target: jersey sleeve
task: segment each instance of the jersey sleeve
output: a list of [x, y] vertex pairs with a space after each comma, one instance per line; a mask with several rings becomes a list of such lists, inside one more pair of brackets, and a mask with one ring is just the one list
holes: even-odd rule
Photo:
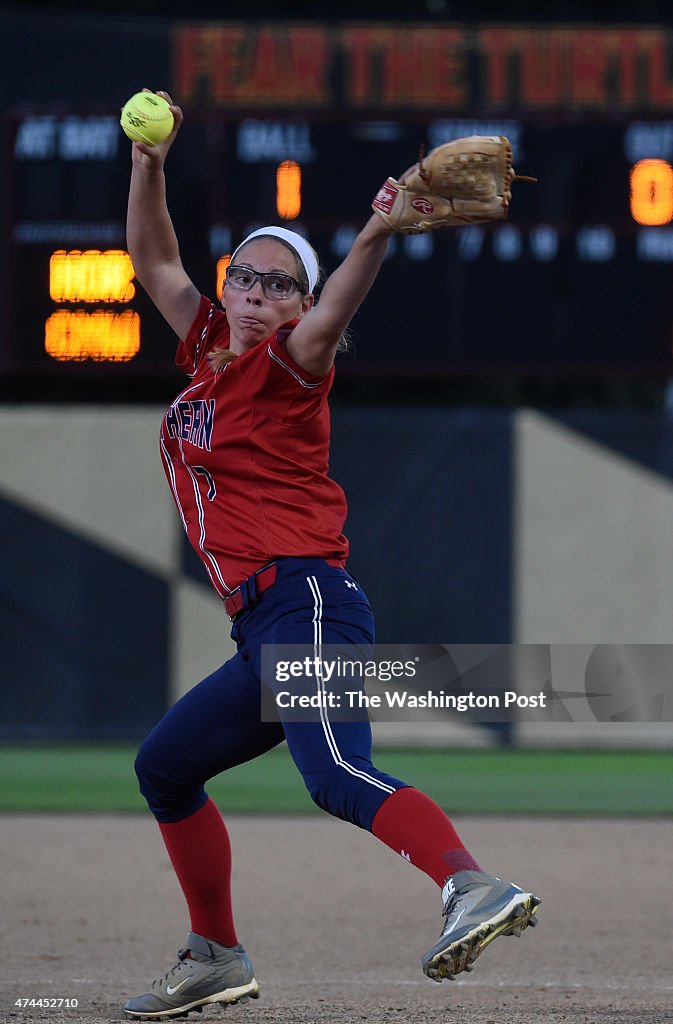
[[283, 328], [260, 344], [259, 351], [255, 353], [255, 368], [253, 373], [242, 376], [241, 385], [251, 401], [271, 417], [286, 422], [300, 421], [310, 416], [320, 408], [331, 388], [334, 375], [334, 366], [324, 377], [315, 376], [298, 365], [288, 354], [285, 343], [292, 329]]
[[190, 376], [194, 375], [208, 352], [215, 348], [229, 348], [230, 332], [225, 312], [208, 298], [202, 295], [197, 314], [185, 338], [178, 343], [175, 361], [177, 366]]

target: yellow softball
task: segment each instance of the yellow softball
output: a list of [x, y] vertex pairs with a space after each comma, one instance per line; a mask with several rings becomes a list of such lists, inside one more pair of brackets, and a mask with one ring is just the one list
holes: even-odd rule
[[131, 140], [143, 142], [151, 146], [156, 145], [166, 139], [174, 127], [174, 118], [169, 104], [163, 97], [151, 92], [137, 92], [124, 105], [121, 112], [120, 123], [124, 132]]

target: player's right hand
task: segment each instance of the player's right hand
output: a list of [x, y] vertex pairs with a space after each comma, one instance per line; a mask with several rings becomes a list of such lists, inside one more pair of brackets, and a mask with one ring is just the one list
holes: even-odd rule
[[[132, 160], [135, 166], [162, 166], [165, 161], [168, 152], [179, 131], [184, 119], [181, 108], [174, 104], [169, 93], [161, 89], [155, 92], [169, 103], [174, 119], [174, 127], [168, 137], [162, 142], [153, 146], [148, 145], [142, 142], [132, 142]], [[143, 88], [143, 92], [153, 92], [147, 88]]]

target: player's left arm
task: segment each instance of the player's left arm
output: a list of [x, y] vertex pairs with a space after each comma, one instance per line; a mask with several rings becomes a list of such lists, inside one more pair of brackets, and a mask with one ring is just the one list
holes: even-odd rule
[[324, 283], [318, 303], [307, 312], [289, 336], [286, 344], [287, 350], [294, 362], [314, 376], [324, 376], [331, 368], [340, 338], [373, 285], [385, 257], [389, 238], [393, 232], [378, 216], [372, 215], [356, 238], [346, 258]]

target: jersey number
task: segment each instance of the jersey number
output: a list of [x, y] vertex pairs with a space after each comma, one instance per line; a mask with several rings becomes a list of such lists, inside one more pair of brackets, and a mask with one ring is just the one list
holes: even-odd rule
[[208, 484], [208, 490], [206, 496], [208, 500], [212, 502], [216, 496], [216, 487], [215, 482], [210, 472], [205, 467], [199, 466], [193, 466], [192, 469], [198, 475], [205, 477]]

